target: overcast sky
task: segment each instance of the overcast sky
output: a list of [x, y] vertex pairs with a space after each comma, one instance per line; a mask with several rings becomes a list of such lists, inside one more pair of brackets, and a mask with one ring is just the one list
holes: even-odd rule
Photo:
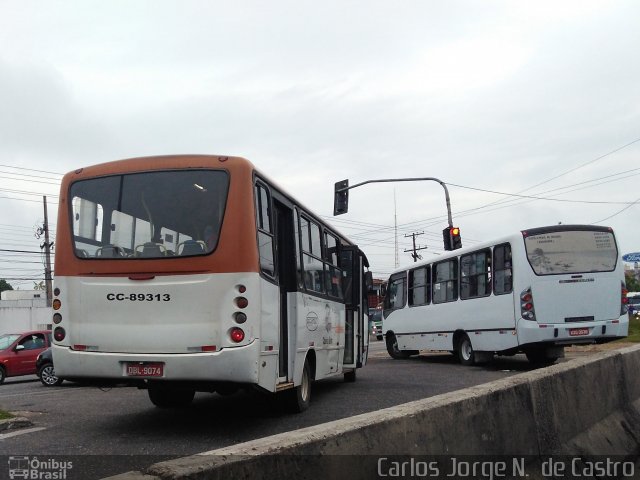
[[[272, 1], [0, 1], [0, 249], [39, 250], [33, 227], [44, 220], [40, 195], [48, 194], [51, 220], [55, 223], [59, 175], [82, 166], [118, 159], [158, 154], [197, 153], [243, 156], [358, 243], [368, 255], [376, 276], [386, 276], [395, 266], [393, 215], [397, 216], [400, 265], [411, 263], [409, 234], [417, 231], [424, 259], [442, 254], [441, 231], [447, 224], [443, 189], [435, 182], [369, 185], [350, 191], [350, 213], [333, 219], [333, 183], [346, 178], [353, 184], [373, 178], [436, 177], [449, 184], [454, 220], [466, 246], [530, 227], [566, 223], [595, 223], [615, 227], [622, 254], [640, 250], [640, 203], [640, 155], [640, 1], [574, 1]], [[21, 263], [0, 250], [0, 278], [42, 276], [40, 265]], [[522, 199], [479, 190], [552, 198], [557, 201]], [[15, 287], [32, 288], [32, 281], [10, 281]]]

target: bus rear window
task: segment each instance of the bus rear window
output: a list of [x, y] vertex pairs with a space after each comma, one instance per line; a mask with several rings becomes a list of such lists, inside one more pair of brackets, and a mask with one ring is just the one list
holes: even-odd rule
[[175, 170], [117, 175], [77, 181], [70, 187], [72, 225], [76, 256], [81, 258], [104, 259], [123, 259], [179, 257], [209, 254], [216, 248], [226, 203], [228, 188], [228, 175], [225, 171], [207, 170]]
[[571, 230], [551, 231], [533, 234], [529, 236], [524, 231], [524, 241], [528, 260], [536, 275], [572, 274], [596, 272], [609, 272], [615, 269], [618, 258], [618, 254], [614, 234], [610, 231], [581, 229], [583, 230]]

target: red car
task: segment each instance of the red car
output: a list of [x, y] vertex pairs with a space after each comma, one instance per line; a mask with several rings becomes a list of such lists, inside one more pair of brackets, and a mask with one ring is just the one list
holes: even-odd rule
[[51, 346], [51, 331], [40, 330], [16, 334], [6, 334], [0, 335], [0, 383], [4, 382], [5, 378], [8, 377], [35, 374], [37, 373], [36, 360], [39, 354]]

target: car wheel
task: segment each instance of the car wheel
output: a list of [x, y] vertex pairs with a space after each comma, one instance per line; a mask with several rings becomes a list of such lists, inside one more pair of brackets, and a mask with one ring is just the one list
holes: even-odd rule
[[4, 368], [0, 366], [0, 383], [1, 385], [4, 381], [6, 377], [6, 372]]
[[468, 336], [464, 334], [459, 343], [457, 348], [459, 359], [461, 364], [469, 366], [475, 364], [475, 353], [471, 342]]
[[148, 394], [151, 401], [154, 405], [160, 408], [174, 408], [187, 406], [192, 402], [195, 395], [195, 390], [187, 389], [155, 388], [151, 386], [148, 390]]
[[59, 386], [64, 380], [56, 376], [53, 364], [48, 363], [41, 366], [38, 372], [38, 375], [42, 384], [46, 386]]

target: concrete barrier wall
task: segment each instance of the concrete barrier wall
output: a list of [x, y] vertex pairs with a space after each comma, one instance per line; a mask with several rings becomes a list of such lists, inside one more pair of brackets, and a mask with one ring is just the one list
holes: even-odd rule
[[494, 382], [377, 411], [375, 415], [365, 414], [256, 440], [154, 465], [144, 473], [134, 472], [111, 477], [112, 480], [159, 479], [317, 478], [328, 475], [334, 478], [345, 478], [343, 467], [350, 469], [348, 478], [376, 478], [375, 462], [354, 470], [352, 461], [342, 465], [338, 457], [332, 457], [332, 462], [320, 461], [325, 456], [416, 456], [509, 455], [541, 458], [551, 455], [601, 455], [640, 456], [640, 345], [624, 349], [601, 353]]

